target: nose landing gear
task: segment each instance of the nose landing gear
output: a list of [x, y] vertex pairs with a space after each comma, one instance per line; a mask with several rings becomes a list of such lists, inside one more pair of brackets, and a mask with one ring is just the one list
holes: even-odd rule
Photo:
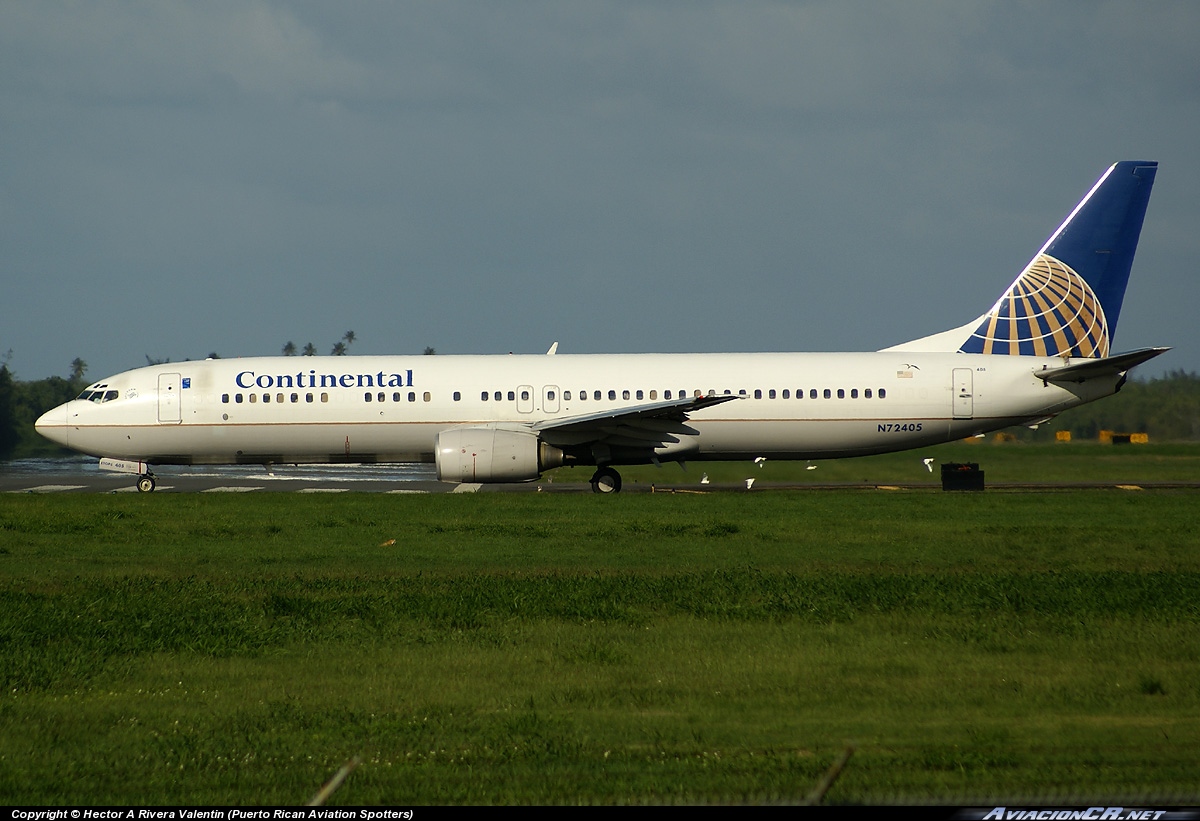
[[147, 473], [139, 476], [136, 485], [138, 492], [147, 493], [154, 491], [156, 485], [155, 476], [151, 473]]

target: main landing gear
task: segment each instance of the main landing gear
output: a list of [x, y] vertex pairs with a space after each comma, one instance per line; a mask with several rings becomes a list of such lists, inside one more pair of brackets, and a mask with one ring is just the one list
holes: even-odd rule
[[146, 473], [139, 476], [136, 485], [138, 492], [147, 493], [154, 491], [156, 485], [155, 476], [151, 473]]
[[621, 478], [619, 473], [611, 467], [606, 466], [598, 469], [590, 479], [591, 486], [594, 493], [608, 494], [619, 493], [621, 489]]

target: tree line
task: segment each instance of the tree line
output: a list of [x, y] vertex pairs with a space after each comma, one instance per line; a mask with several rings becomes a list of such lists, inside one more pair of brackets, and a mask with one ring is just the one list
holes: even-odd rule
[[[1057, 431], [1070, 430], [1073, 441], [1095, 441], [1103, 429], [1123, 433], [1148, 433], [1152, 442], [1200, 442], [1200, 374], [1175, 370], [1161, 377], [1130, 380], [1117, 395], [1066, 412], [1035, 429], [1015, 428], [1010, 431], [1022, 441], [1054, 441]], [[63, 455], [69, 452], [35, 434], [33, 423], [44, 412], [77, 396], [88, 384], [85, 380], [86, 362], [78, 358], [70, 364], [68, 377], [53, 376], [37, 381], [21, 381], [13, 377], [4, 358], [0, 358], [0, 459]], [[425, 348], [425, 354], [435, 354], [434, 348]], [[346, 346], [354, 340], [342, 338]]]

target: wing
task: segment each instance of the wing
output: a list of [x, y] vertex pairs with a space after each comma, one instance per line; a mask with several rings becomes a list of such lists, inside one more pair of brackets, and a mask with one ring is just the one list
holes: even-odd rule
[[691, 437], [700, 434], [696, 429], [686, 424], [691, 413], [709, 407], [742, 398], [740, 395], [716, 395], [712, 396], [687, 397], [561, 418], [543, 420], [532, 425], [532, 429], [545, 441], [559, 447], [589, 444], [594, 446], [651, 450], [663, 448], [673, 450], [670, 446], [679, 444], [682, 436]]
[[1168, 346], [1142, 349], [1099, 359], [1090, 359], [1059, 368], [1051, 368], [1033, 372], [1035, 376], [1047, 382], [1058, 382], [1081, 383], [1092, 379], [1113, 377], [1168, 351]]

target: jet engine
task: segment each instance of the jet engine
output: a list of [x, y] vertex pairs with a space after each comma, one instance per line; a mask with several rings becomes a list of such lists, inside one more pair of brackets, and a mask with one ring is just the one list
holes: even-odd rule
[[438, 480], [452, 482], [515, 482], [536, 480], [542, 471], [561, 466], [564, 462], [563, 451], [540, 440], [536, 434], [526, 430], [511, 430], [489, 425], [448, 429], [438, 434], [435, 441], [435, 457]]

